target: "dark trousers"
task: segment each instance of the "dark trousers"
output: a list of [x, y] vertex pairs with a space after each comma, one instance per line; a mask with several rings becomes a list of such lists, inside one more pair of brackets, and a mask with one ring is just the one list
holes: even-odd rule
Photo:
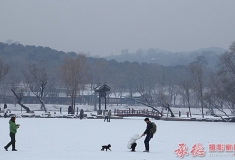
[[135, 151], [135, 149], [137, 145], [137, 143], [133, 143], [131, 146], [132, 151]]
[[151, 136], [149, 135], [147, 135], [144, 141], [145, 145], [145, 148], [148, 152], [149, 150], [149, 141], [151, 140]]
[[16, 143], [15, 138], [15, 134], [10, 132], [11, 141], [5, 146], [7, 148], [11, 146], [12, 144], [12, 149], [15, 149], [15, 141]]
[[105, 123], [106, 119], [108, 123], [108, 116], [105, 116], [104, 121]]

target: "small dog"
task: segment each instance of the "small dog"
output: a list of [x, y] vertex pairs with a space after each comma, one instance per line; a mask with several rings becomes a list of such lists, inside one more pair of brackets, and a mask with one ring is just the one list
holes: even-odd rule
[[110, 150], [111, 145], [109, 144], [107, 145], [102, 146], [101, 152], [102, 150], [103, 152], [105, 148], [106, 150], [106, 152], [108, 148], [111, 152], [111, 148]]

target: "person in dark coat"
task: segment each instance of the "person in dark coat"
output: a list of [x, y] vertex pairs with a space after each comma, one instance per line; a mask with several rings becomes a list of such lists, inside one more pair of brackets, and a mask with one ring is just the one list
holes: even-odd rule
[[15, 117], [11, 117], [10, 121], [9, 122], [10, 134], [11, 140], [4, 148], [7, 152], [8, 150], [8, 146], [9, 148], [12, 144], [12, 151], [17, 151], [15, 147], [15, 141], [16, 143], [15, 138], [15, 137], [17, 130], [18, 129], [20, 125], [19, 124], [15, 124], [15, 120], [16, 118]]
[[79, 114], [81, 120], [82, 119], [84, 118], [84, 110], [82, 108], [80, 111], [80, 116]]
[[111, 110], [109, 110], [108, 113], [108, 122], [110, 122], [111, 116], [112, 112], [111, 114]]
[[4, 118], [7, 118], [7, 114], [8, 110], [7, 108], [7, 104], [5, 102], [4, 107]]
[[4, 109], [7, 108], [7, 104], [5, 102], [4, 105]]
[[108, 119], [108, 111], [106, 109], [104, 112], [104, 123], [107, 119], [107, 122], [109, 122]]
[[144, 141], [145, 147], [144, 153], [145, 152], [149, 152], [149, 142], [151, 139], [152, 137], [153, 139], [153, 135], [150, 131], [150, 130], [153, 126], [150, 120], [148, 119], [150, 118], [145, 118], [144, 121], [145, 121], [147, 125], [146, 129], [142, 135], [143, 136], [147, 135], [146, 136], [146, 137]]
[[73, 110], [72, 106], [69, 106], [68, 109], [68, 114], [73, 114]]
[[68, 114], [70, 114], [70, 105], [68, 108]]

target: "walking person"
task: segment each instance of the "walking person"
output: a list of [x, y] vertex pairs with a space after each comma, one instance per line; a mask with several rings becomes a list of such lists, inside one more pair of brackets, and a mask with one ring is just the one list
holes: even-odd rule
[[5, 102], [4, 107], [4, 118], [7, 118], [8, 109], [7, 108], [7, 104]]
[[107, 120], [108, 123], [108, 113], [106, 109], [104, 112], [105, 117], [104, 118], [104, 122]]
[[15, 124], [15, 120], [16, 118], [15, 117], [11, 117], [10, 121], [9, 122], [10, 134], [11, 140], [4, 148], [7, 152], [8, 150], [8, 146], [9, 148], [12, 144], [12, 151], [17, 151], [15, 147], [15, 142], [16, 142], [15, 140], [15, 136], [17, 132], [17, 128], [18, 129], [20, 125], [19, 124]]
[[153, 126], [150, 120], [148, 119], [150, 118], [145, 118], [144, 121], [145, 121], [147, 125], [146, 129], [142, 135], [143, 136], [147, 135], [146, 136], [146, 137], [144, 141], [145, 147], [145, 148], [144, 152], [149, 152], [149, 142], [151, 139], [152, 137], [153, 139], [153, 133], [150, 132], [150, 131], [153, 127]]
[[110, 122], [111, 116], [111, 110], [109, 110], [108, 113], [108, 122]]
[[4, 108], [4, 118], [7, 118], [8, 114], [6, 113], [8, 113], [8, 109], [6, 108]]

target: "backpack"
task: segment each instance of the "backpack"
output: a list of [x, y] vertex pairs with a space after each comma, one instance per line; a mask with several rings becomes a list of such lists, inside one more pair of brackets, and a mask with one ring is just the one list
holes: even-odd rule
[[155, 123], [154, 122], [150, 122], [152, 123], [152, 128], [150, 129], [150, 133], [153, 134], [155, 134], [157, 130], [157, 127]]

